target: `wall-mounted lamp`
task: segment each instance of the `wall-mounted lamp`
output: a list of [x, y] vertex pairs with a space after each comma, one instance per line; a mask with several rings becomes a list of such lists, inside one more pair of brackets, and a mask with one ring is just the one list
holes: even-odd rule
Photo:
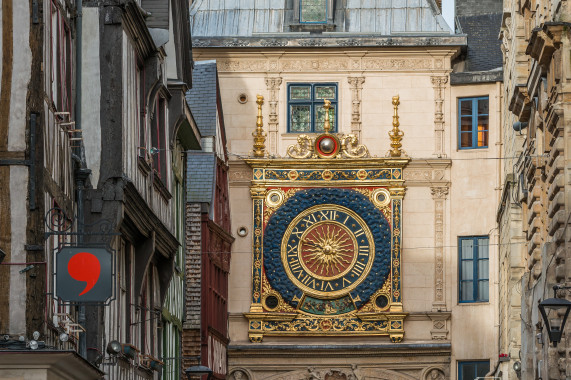
[[[565, 299], [556, 298], [557, 296], [557, 290], [564, 289], [571, 289], [571, 287], [566, 287], [558, 285], [553, 286], [554, 292], [554, 298], [547, 299], [539, 303], [538, 307], [542, 316], [545, 325], [547, 329], [548, 336], [554, 347], [556, 347], [558, 342], [561, 340], [562, 333], [564, 329], [567, 318], [571, 309], [571, 302]], [[563, 318], [558, 317], [559, 311], [563, 311]]]
[[[203, 375], [208, 375], [206, 380], [210, 380], [211, 377], [213, 373], [212, 369], [208, 367], [198, 364], [199, 365], [192, 366], [188, 368], [184, 371], [186, 375], [188, 380], [191, 380], [193, 376], [199, 376], [201, 379]], [[200, 355], [198, 358], [198, 363], [200, 363]]]

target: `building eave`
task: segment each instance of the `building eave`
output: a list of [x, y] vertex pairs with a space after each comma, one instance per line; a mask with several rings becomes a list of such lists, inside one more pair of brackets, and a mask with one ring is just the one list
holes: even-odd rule
[[257, 47], [270, 48], [318, 48], [376, 47], [459, 47], [467, 45], [467, 35], [451, 35], [447, 33], [419, 34], [405, 33], [387, 36], [383, 35], [366, 35], [330, 33], [324, 33], [318, 36], [311, 36], [307, 33], [266, 34], [249, 37], [204, 37], [196, 36], [192, 38], [194, 48], [253, 48]]

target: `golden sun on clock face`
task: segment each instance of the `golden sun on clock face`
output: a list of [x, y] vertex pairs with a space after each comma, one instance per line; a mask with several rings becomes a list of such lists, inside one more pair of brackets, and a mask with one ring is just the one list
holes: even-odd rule
[[373, 238], [370, 230], [361, 217], [351, 210], [339, 205], [327, 204], [308, 208], [292, 220], [285, 233], [282, 242], [282, 261], [287, 275], [294, 284], [306, 294], [319, 298], [334, 298], [347, 294], [361, 283], [367, 276], [374, 260], [375, 251]]

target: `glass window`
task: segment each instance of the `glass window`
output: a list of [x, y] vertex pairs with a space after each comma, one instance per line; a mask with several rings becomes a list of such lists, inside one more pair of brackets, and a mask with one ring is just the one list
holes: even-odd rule
[[458, 361], [458, 380], [473, 380], [479, 377], [484, 377], [489, 372], [490, 368], [489, 361]]
[[467, 98], [459, 99], [459, 113], [458, 130], [459, 136], [458, 141], [459, 149], [475, 149], [488, 147], [489, 123], [489, 101], [488, 97], [479, 97], [477, 98]]
[[459, 302], [485, 302], [489, 300], [489, 238], [486, 236], [478, 236], [474, 237], [459, 237]]
[[327, 0], [300, 0], [300, 23], [326, 23], [327, 19]]
[[338, 92], [336, 83], [293, 83], [288, 85], [288, 132], [293, 133], [319, 133], [324, 132], [325, 111], [323, 107], [325, 98], [331, 101], [331, 107], [329, 112], [331, 127], [330, 132], [337, 132], [337, 120]]

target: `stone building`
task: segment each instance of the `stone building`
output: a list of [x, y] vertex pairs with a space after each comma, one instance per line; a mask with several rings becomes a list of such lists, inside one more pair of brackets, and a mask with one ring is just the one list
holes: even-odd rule
[[186, 243], [187, 250], [186, 261], [186, 316], [184, 324], [183, 352], [185, 368], [198, 364], [211, 368], [215, 379], [225, 379], [227, 374], [228, 316], [228, 276], [230, 267], [231, 245], [234, 240], [230, 225], [228, 174], [228, 153], [226, 149], [225, 126], [215, 61], [200, 61], [195, 63], [193, 74], [193, 87], [187, 94], [187, 99], [202, 137], [202, 151], [189, 153], [187, 160], [187, 182], [186, 215], [187, 220]]
[[[184, 96], [191, 83], [191, 58], [187, 0], [72, 1], [2, 1], [2, 60], [0, 169], [2, 185], [0, 200], [2, 216], [0, 282], [2, 288], [0, 378], [125, 379], [179, 379], [181, 371], [181, 339], [184, 310], [184, 262], [183, 257], [185, 173], [186, 151], [200, 148], [200, 136]], [[89, 297], [102, 289], [106, 291], [104, 300]], [[66, 263], [62, 257], [73, 254]]]
[[539, 313], [538, 303], [547, 298], [570, 298], [566, 289], [554, 292], [553, 287], [569, 285], [571, 271], [569, 267], [569, 195], [567, 154], [569, 142], [565, 132], [569, 112], [567, 98], [569, 76], [568, 53], [569, 40], [567, 22], [570, 12], [569, 5], [563, 1], [536, 1], [530, 2], [504, 1], [504, 12], [501, 36], [506, 84], [505, 102], [511, 113], [506, 119], [506, 129], [512, 127], [512, 146], [506, 146], [506, 155], [511, 154], [515, 157], [511, 168], [506, 168], [506, 182], [511, 182], [511, 196], [506, 206], [513, 209], [512, 224], [507, 226], [502, 234], [512, 241], [524, 241], [523, 249], [516, 248], [513, 262], [521, 261], [525, 267], [514, 273], [514, 277], [524, 272], [518, 289], [521, 294], [521, 379], [543, 378], [556, 379], [570, 377], [569, 342], [564, 337], [556, 348], [550, 343], [545, 325]]
[[[477, 56], [470, 56], [470, 37], [445, 24], [437, 2], [430, 0], [406, 1], [253, 1], [193, 2], [190, 12], [195, 59], [217, 61], [229, 149], [231, 218], [236, 234], [230, 267], [228, 372], [231, 379], [251, 379], [472, 378], [488, 374], [498, 363], [498, 279], [499, 236], [496, 227], [496, 213], [501, 193], [500, 161], [502, 70], [478, 65]], [[493, 22], [491, 16], [479, 22]]]

